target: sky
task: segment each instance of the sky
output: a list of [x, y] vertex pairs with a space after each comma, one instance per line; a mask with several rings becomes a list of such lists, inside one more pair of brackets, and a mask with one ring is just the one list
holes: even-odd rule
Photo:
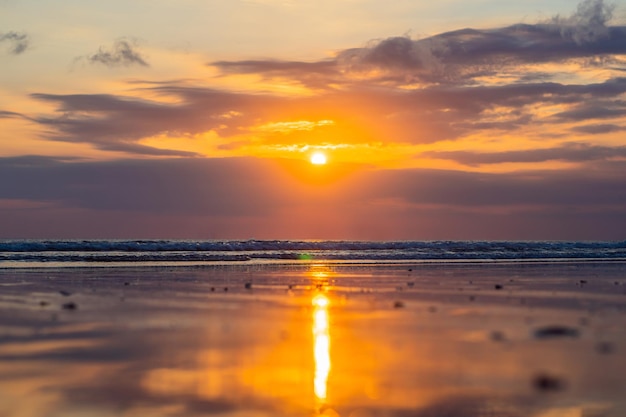
[[[381, 0], [111, 0], [104, 2], [69, 0], [0, 0], [0, 238], [348, 239], [353, 240], [626, 240], [626, 1], [527, 0], [519, 3], [494, 0], [385, 1]], [[324, 152], [329, 163], [314, 166], [309, 159], [314, 152]]]

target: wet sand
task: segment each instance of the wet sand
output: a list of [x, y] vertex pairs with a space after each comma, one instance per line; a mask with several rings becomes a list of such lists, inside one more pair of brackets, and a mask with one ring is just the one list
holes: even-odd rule
[[0, 270], [0, 417], [121, 416], [238, 416], [445, 417], [626, 417], [626, 263], [596, 263], [345, 266], [317, 264], [282, 266], [233, 266], [194, 268], [125, 268]]

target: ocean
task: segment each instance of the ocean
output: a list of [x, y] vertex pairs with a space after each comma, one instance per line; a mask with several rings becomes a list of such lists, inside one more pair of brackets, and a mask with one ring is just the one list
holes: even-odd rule
[[197, 266], [219, 264], [274, 264], [316, 262], [321, 261], [331, 263], [370, 263], [497, 262], [543, 262], [547, 261], [562, 262], [575, 260], [612, 261], [626, 260], [626, 241], [612, 242], [534, 241], [320, 241], [298, 240], [0, 240], [0, 268], [51, 267]]
[[626, 417], [626, 242], [589, 242], [419, 241], [407, 242], [234, 240], [2, 240], [0, 248], [0, 417], [120, 416], [189, 417], [403, 417], [462, 416], [485, 417]]

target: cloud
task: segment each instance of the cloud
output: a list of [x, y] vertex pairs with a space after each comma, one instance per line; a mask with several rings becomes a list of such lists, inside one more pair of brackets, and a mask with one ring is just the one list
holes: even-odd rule
[[[224, 77], [251, 73], [282, 87], [298, 82], [310, 88], [307, 94], [268, 92], [267, 83], [240, 85], [237, 92], [195, 85], [189, 80], [132, 80], [128, 94], [53, 94], [40, 90], [30, 97], [46, 104], [41, 113], [0, 109], [0, 119], [21, 118], [36, 124], [47, 140], [89, 144], [99, 149], [126, 152], [131, 159], [100, 162], [38, 157], [0, 158], [0, 196], [6, 216], [0, 216], [0, 230], [22, 236], [50, 229], [52, 235], [100, 234], [144, 236], [148, 235], [244, 237], [360, 238], [365, 239], [412, 238], [607, 238], [624, 230], [626, 151], [618, 135], [624, 128], [626, 84], [620, 56], [626, 54], [626, 27], [610, 25], [611, 9], [599, 0], [587, 0], [571, 15], [541, 22], [488, 29], [462, 29], [419, 39], [402, 36], [373, 41], [360, 47], [339, 51], [334, 58], [308, 62], [266, 59], [212, 62]], [[352, 149], [389, 152], [391, 162], [417, 152], [415, 145], [457, 140], [453, 147], [467, 146], [456, 152], [431, 150], [420, 156], [448, 160], [488, 171], [496, 164], [538, 164], [555, 161], [569, 162], [568, 169], [546, 171], [524, 167], [517, 172], [493, 174], [450, 170], [349, 168], [336, 164], [342, 175], [321, 184], [307, 177], [298, 162], [255, 158], [199, 158], [184, 141], [200, 138], [214, 143], [202, 143], [203, 149], [220, 149], [221, 154], [260, 154], [280, 148], [285, 155], [319, 145], [347, 155]], [[81, 59], [104, 66], [148, 66], [147, 61], [131, 41], [123, 40]], [[181, 141], [162, 150], [145, 143]], [[481, 152], [490, 141], [507, 152]], [[543, 149], [519, 149], [535, 140]], [[603, 144], [590, 141], [600, 134], [607, 135]]]
[[[408, 37], [395, 37], [371, 42], [363, 47], [339, 51], [336, 57], [312, 62], [265, 59], [211, 62], [225, 77], [238, 74], [255, 74], [283, 86], [287, 82], [299, 82], [312, 90], [309, 96], [262, 92], [255, 84], [238, 92], [195, 86], [187, 80], [132, 82], [134, 96], [98, 94], [60, 94], [36, 93], [31, 97], [53, 104], [57, 110], [51, 114], [22, 116], [46, 128], [50, 140], [91, 144], [99, 149], [122, 151], [130, 154], [188, 156], [188, 152], [159, 149], [141, 144], [144, 139], [162, 136], [182, 140], [211, 131], [216, 148], [231, 150], [254, 141], [254, 146], [286, 144], [301, 146], [322, 141], [317, 122], [328, 121], [323, 127], [326, 138], [341, 138], [344, 144], [425, 144], [483, 134], [490, 137], [500, 132], [513, 132], [522, 137], [540, 128], [554, 137], [565, 137], [573, 132], [594, 134], [619, 132], [608, 125], [620, 126], [625, 112], [626, 78], [612, 68], [621, 63], [613, 54], [626, 53], [626, 27], [610, 26], [611, 8], [600, 0], [585, 0], [570, 17], [558, 17], [535, 24], [521, 24], [492, 29], [462, 29], [415, 40]], [[88, 60], [110, 66], [148, 64], [128, 40], [119, 40], [111, 50], [102, 49]], [[554, 70], [552, 66], [580, 58], [602, 70], [602, 76], [568, 79], [564, 69]], [[546, 64], [532, 70], [524, 67], [533, 63]], [[139, 98], [143, 93], [149, 94], [151, 99]], [[160, 95], [168, 97], [168, 101], [158, 101]], [[573, 126], [584, 120], [585, 126]], [[589, 65], [581, 61], [581, 68]]]
[[554, 24], [539, 24], [535, 25], [520, 24], [503, 28], [487, 30], [467, 29], [442, 34], [419, 40], [414, 40], [403, 37], [390, 38], [375, 42], [370, 46], [343, 51], [338, 54], [337, 61], [350, 72], [384, 71], [385, 76], [393, 75], [400, 76], [398, 82], [414, 81], [433, 83], [473, 83], [477, 78], [496, 75], [502, 68], [510, 68], [515, 65], [560, 62], [570, 59], [592, 57], [600, 55], [619, 54], [626, 54], [626, 27], [607, 28], [607, 37], [589, 41], [583, 44], [579, 43], [578, 38], [570, 39], [561, 35], [559, 27]]
[[626, 102], [619, 100], [613, 101], [600, 101], [589, 103], [585, 103], [578, 105], [573, 109], [555, 114], [554, 117], [555, 117], [564, 121], [579, 121], [586, 120], [622, 118], [626, 115]]
[[[385, 85], [394, 84], [430, 83], [441, 84], [474, 84], [481, 78], [497, 76], [505, 69], [514, 71], [517, 66], [547, 63], [561, 63], [574, 59], [584, 59], [605, 60], [604, 65], [613, 60], [612, 55], [626, 54], [626, 26], [609, 26], [613, 8], [602, 0], [584, 0], [573, 14], [567, 17], [557, 16], [548, 21], [534, 24], [519, 24], [493, 29], [464, 29], [447, 32], [420, 39], [413, 39], [407, 36], [398, 36], [371, 41], [364, 46], [339, 51], [334, 59], [308, 63], [270, 60], [218, 62], [212, 64], [226, 73], [255, 73], [298, 80], [305, 84], [313, 78], [317, 86], [332, 85], [337, 82], [338, 73], [344, 75], [343, 82], [350, 84], [350, 78], [345, 76], [357, 74], [371, 82], [378, 82]], [[540, 72], [535, 77], [547, 77], [548, 73]], [[526, 72], [519, 77], [528, 79], [530, 75]], [[323, 77], [328, 77], [327, 83], [323, 82]]]
[[[100, 162], [87, 162], [35, 156], [0, 158], [0, 171], [4, 179], [0, 181], [0, 198], [45, 201], [54, 201], [61, 206], [89, 209], [121, 211], [141, 213], [165, 213], [182, 215], [197, 214], [225, 216], [261, 215], [271, 207], [276, 207], [283, 199], [280, 190], [274, 190], [268, 176], [271, 171], [267, 163], [249, 158], [211, 159], [124, 160]], [[7, 175], [13, 175], [13, 180], [9, 181]]]
[[258, 73], [274, 73], [280, 75], [288, 74], [299, 71], [308, 73], [329, 74], [336, 74], [337, 66], [333, 60], [328, 60], [315, 62], [293, 61], [267, 60], [246, 60], [242, 61], [218, 61], [207, 64], [216, 67], [225, 73], [245, 74]]
[[[397, 199], [406, 203], [442, 205], [461, 209], [474, 206], [485, 207], [526, 206], [565, 207], [572, 205], [580, 207], [588, 207], [608, 205], [623, 208], [626, 204], [626, 181], [623, 176], [624, 161], [619, 161], [612, 164], [600, 163], [593, 165], [595, 172], [586, 172], [592, 165], [579, 169], [553, 171], [531, 171], [524, 173], [517, 172], [497, 174], [456, 171], [417, 169], [410, 170], [378, 172], [368, 178], [368, 189], [362, 191], [364, 197], [375, 199]], [[581, 190], [585, 190], [585, 195], [581, 199]]]
[[15, 112], [10, 111], [6, 111], [0, 110], [0, 118], [22, 118], [24, 117], [22, 114]]
[[217, 61], [206, 64], [220, 70], [222, 74], [226, 75], [233, 74], [257, 74], [266, 79], [277, 78], [285, 78], [292, 79], [309, 88], [316, 89], [329, 89], [333, 83], [340, 83], [343, 77], [336, 60], [325, 60], [313, 62], [295, 61], [269, 60]]
[[146, 67], [150, 66], [149, 65], [142, 55], [137, 49], [136, 45], [125, 39], [121, 39], [114, 42], [113, 46], [110, 48], [100, 47], [97, 53], [84, 57], [92, 64], [100, 64], [109, 67], [114, 67], [123, 66], [127, 67], [135, 65]]
[[9, 44], [9, 53], [16, 55], [23, 53], [29, 47], [30, 43], [30, 38], [26, 33], [22, 33], [13, 31], [11, 31], [4, 33], [0, 33], [0, 43], [5, 43]]
[[335, 123], [330, 120], [321, 120], [316, 122], [308, 121], [301, 121], [283, 122], [271, 123], [256, 127], [256, 130], [269, 132], [286, 133], [290, 133], [296, 131], [312, 131], [314, 128], [332, 125]]
[[558, 27], [562, 36], [567, 39], [571, 39], [579, 45], [592, 43], [602, 39], [607, 39], [610, 34], [607, 24], [612, 18], [613, 13], [615, 6], [611, 4], [605, 4], [603, 0], [585, 0], [578, 5], [576, 12], [569, 17], [565, 18], [557, 16], [551, 22]]
[[613, 124], [589, 124], [591, 125], [577, 126], [572, 128], [571, 130], [578, 133], [595, 134], [603, 134], [617, 132], [626, 130], [626, 127], [621, 126]]
[[619, 158], [626, 158], [626, 146], [617, 147], [597, 146], [581, 143], [569, 143], [560, 147], [541, 149], [484, 153], [464, 151], [439, 151], [425, 152], [423, 156], [433, 157], [432, 158], [452, 160], [459, 163], [470, 166], [477, 166], [487, 164], [512, 163], [537, 163], [551, 161], [578, 162], [600, 161]]
[[378, 70], [385, 70], [391, 73], [401, 73], [425, 80], [444, 79], [446, 75], [443, 60], [448, 46], [436, 37], [415, 41], [407, 37], [393, 37], [377, 41], [372, 41], [367, 47], [349, 49], [340, 52], [337, 57], [338, 64], [345, 70], [351, 72]]
[[[74, 95], [32, 94], [33, 98], [57, 104], [57, 115], [31, 116], [32, 120], [54, 132], [47, 137], [52, 140], [91, 144], [100, 149], [115, 150], [147, 155], [190, 155], [176, 150], [159, 150], [138, 144], [141, 139], [163, 134], [177, 136], [184, 142], [185, 137], [211, 131], [217, 132], [220, 138], [238, 137], [246, 132], [262, 133], [268, 141], [296, 141], [303, 144], [316, 138], [317, 129], [323, 127], [327, 133], [351, 131], [350, 135], [342, 134], [342, 139], [351, 143], [378, 141], [405, 143], [431, 143], [444, 140], [452, 140], [482, 131], [515, 131], [540, 123], [568, 131], [572, 126], [559, 127], [562, 123], [583, 120], [604, 120], [623, 115], [623, 103], [617, 98], [626, 92], [626, 78], [617, 78], [600, 83], [583, 85], [551, 83], [532, 83], [486, 86], [437, 86], [405, 91], [393, 89], [350, 89], [323, 93], [309, 97], [287, 97], [268, 94], [230, 92], [200, 87], [161, 84], [144, 88], [152, 93], [178, 97], [175, 103], [113, 95], [93, 94]], [[571, 109], [539, 118], [534, 112], [536, 106], [554, 106]]]
[[[494, 174], [429, 169], [375, 170], [357, 172], [317, 190], [303, 186], [296, 174], [303, 167], [294, 162], [288, 170], [285, 161], [260, 160], [255, 158], [192, 158], [97, 161], [60, 160], [40, 157], [0, 158], [0, 200], [31, 202], [28, 210], [13, 209], [0, 217], [0, 230], [20, 236], [40, 235], [56, 224], [63, 225], [62, 236], [82, 236], [105, 233], [112, 236], [155, 237], [165, 234], [177, 237], [199, 236], [209, 231], [219, 236], [230, 237], [289, 238], [308, 237], [376, 239], [381, 238], [495, 238], [615, 238], [625, 226], [623, 212], [626, 208], [625, 161], [591, 161], [580, 169]], [[46, 207], [39, 210], [35, 203], [41, 203]], [[46, 219], [44, 225], [35, 219]]]
[[171, 105], [132, 98], [98, 94], [92, 95], [63, 95], [33, 94], [34, 99], [58, 103], [61, 115], [57, 117], [43, 116], [37, 117], [34, 121], [57, 131], [48, 137], [53, 140], [77, 143], [90, 143], [99, 149], [120, 151], [148, 155], [168, 155], [189, 156], [193, 153], [171, 150], [164, 150], [138, 144], [140, 139], [164, 132], [176, 132], [183, 126], [192, 131], [199, 131], [193, 126], [198, 124], [197, 118], [202, 117], [197, 111], [187, 114], [185, 106]]

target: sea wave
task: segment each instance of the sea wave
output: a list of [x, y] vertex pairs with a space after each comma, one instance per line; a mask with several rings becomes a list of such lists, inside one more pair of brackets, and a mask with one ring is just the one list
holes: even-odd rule
[[0, 266], [18, 262], [63, 263], [170, 262], [241, 262], [295, 260], [371, 261], [488, 260], [596, 259], [626, 259], [626, 241], [612, 242], [515, 241], [328, 241], [290, 240], [69, 240], [0, 240]]

